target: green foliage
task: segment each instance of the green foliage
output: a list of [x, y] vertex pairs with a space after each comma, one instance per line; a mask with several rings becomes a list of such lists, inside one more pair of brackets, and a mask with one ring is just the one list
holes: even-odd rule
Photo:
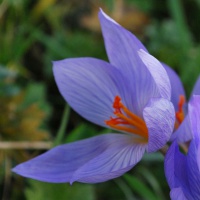
[[157, 199], [154, 193], [150, 190], [146, 184], [139, 179], [134, 177], [135, 176], [130, 176], [129, 174], [125, 174], [124, 177], [125, 179], [128, 183], [134, 192], [138, 193], [140, 197], [141, 196], [144, 200], [155, 200]]
[[17, 72], [12, 70], [8, 70], [8, 69], [2, 66], [0, 66], [0, 96], [13, 96], [19, 94], [20, 91], [20, 87], [14, 83], [14, 81], [17, 75]]
[[85, 136], [87, 135], [87, 137], [93, 136], [94, 134], [98, 134], [96, 133], [94, 128], [89, 126], [89, 125], [82, 123], [84, 124], [81, 124], [74, 129], [73, 129], [71, 133], [67, 134], [69, 135], [67, 136], [65, 142], [66, 140], [66, 144], [68, 142], [72, 142], [78, 140], [86, 138]]
[[47, 103], [46, 98], [47, 98], [46, 93], [46, 86], [42, 83], [38, 83], [35, 82], [31, 83], [27, 86], [25, 95], [23, 103], [23, 106], [26, 107], [28, 105], [32, 104], [36, 102], [38, 102], [39, 107], [43, 110], [49, 115], [51, 112], [51, 108], [49, 104]]
[[51, 200], [68, 200], [66, 199], [73, 200], [83, 199], [86, 200], [94, 200], [95, 198], [94, 192], [94, 188], [92, 185], [75, 183], [71, 186], [68, 184], [57, 184], [47, 183], [31, 180], [29, 180], [29, 186], [25, 191], [25, 195], [27, 200], [42, 200], [46, 199]]
[[[34, 36], [36, 37], [38, 41], [42, 42], [45, 47], [47, 52], [44, 56], [44, 61], [47, 67], [45, 68], [45, 72], [46, 76], [48, 76], [52, 75], [52, 71], [51, 62], [52, 60], [56, 60], [73, 57], [102, 57], [106, 58], [102, 40], [100, 40], [93, 35], [90, 34], [82, 31], [74, 32], [73, 33], [61, 31], [59, 32], [55, 32], [53, 36], [48, 36], [43, 33], [39, 31], [38, 31], [36, 35]], [[95, 45], [97, 47], [95, 51], [94, 50]]]
[[[128, 0], [129, 3], [140, 8], [142, 10], [146, 12], [148, 12], [154, 8], [155, 6], [155, 0], [151, 0], [145, 1], [137, 0], [131, 1], [133, 0]], [[162, 4], [164, 3], [163, 1]]]
[[83, 139], [87, 137], [90, 137], [100, 134], [94, 126], [91, 126], [87, 124], [83, 123], [84, 124], [81, 124], [74, 129], [72, 130], [74, 131], [70, 132], [66, 138], [66, 143], [68, 142], [72, 142], [78, 140]]

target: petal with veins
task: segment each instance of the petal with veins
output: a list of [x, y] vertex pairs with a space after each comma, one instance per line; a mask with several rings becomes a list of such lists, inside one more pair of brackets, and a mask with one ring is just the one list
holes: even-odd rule
[[143, 144], [139, 145], [134, 145], [134, 140], [131, 135], [113, 134], [106, 134], [75, 142], [68, 144], [58, 146], [37, 157], [33, 159], [23, 163], [17, 166], [13, 169], [14, 172], [23, 176], [46, 182], [54, 182], [58, 183], [65, 182], [71, 182], [71, 183], [75, 181], [92, 183], [105, 181], [119, 176], [129, 170], [141, 159], [143, 155], [145, 150], [145, 146]]
[[148, 130], [149, 138], [147, 151], [149, 152], [153, 152], [158, 150], [164, 146], [169, 140], [171, 136], [173, 130], [174, 120], [175, 122], [174, 108], [172, 103], [166, 99], [160, 98], [152, 98], [144, 109], [143, 114]]

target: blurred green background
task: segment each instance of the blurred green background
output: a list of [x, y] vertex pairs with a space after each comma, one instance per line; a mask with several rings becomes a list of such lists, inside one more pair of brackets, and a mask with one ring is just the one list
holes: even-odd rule
[[44, 183], [26, 179], [11, 173], [12, 167], [45, 151], [55, 145], [93, 136], [108, 131], [91, 124], [83, 119], [70, 109], [59, 93], [54, 80], [51, 61], [72, 57], [82, 57], [87, 56], [107, 60], [106, 54], [97, 15], [100, 7], [120, 24], [135, 34], [145, 45], [151, 54], [172, 67], [181, 76], [188, 98], [200, 71], [200, 28], [199, 24], [200, 16], [200, 0], [96, 0], [5, 0], [0, 0], [0, 200], [67, 200], [111, 200], [169, 200], [169, 190], [164, 176], [163, 163], [163, 157], [158, 153], [148, 155], [132, 170], [122, 177], [103, 183], [93, 185], [76, 183], [71, 186], [67, 184], [56, 184]]

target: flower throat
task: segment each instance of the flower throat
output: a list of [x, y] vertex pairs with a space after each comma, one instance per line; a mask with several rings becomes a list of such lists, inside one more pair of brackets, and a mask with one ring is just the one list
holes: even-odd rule
[[143, 119], [133, 113], [121, 102], [121, 98], [118, 96], [116, 96], [114, 100], [113, 105], [114, 110], [113, 113], [115, 116], [114, 118], [112, 117], [111, 116], [109, 120], [105, 120], [106, 125], [107, 125], [112, 128], [121, 131], [131, 133], [138, 135], [148, 140], [148, 130], [145, 123]]

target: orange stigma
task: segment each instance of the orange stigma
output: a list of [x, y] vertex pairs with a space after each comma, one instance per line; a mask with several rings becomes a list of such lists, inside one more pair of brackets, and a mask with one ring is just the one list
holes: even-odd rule
[[148, 130], [144, 121], [144, 120], [139, 117], [133, 113], [125, 106], [123, 104], [121, 101], [121, 98], [118, 96], [116, 96], [113, 103], [114, 112], [113, 112], [116, 117], [114, 118], [110, 117], [110, 119], [109, 120], [105, 120], [106, 125], [110, 126], [111, 128], [125, 132], [132, 133], [140, 136], [148, 140]]
[[179, 100], [178, 107], [178, 111], [176, 113], [176, 119], [178, 123], [178, 125], [180, 125], [184, 119], [185, 114], [184, 116], [183, 106], [185, 102], [185, 97], [182, 95], [180, 95]]

